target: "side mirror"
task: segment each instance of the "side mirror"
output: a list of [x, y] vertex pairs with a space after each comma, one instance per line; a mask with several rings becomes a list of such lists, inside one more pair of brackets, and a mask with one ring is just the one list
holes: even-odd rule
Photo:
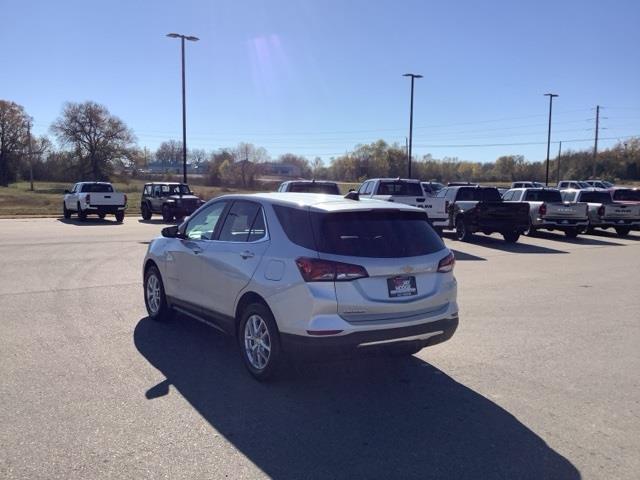
[[65, 189], [64, 192], [64, 194], [70, 194], [71, 192], [67, 189]]
[[179, 227], [176, 225], [172, 226], [166, 227], [161, 230], [161, 232], [162, 236], [168, 238], [185, 238], [183, 233], [179, 232]]

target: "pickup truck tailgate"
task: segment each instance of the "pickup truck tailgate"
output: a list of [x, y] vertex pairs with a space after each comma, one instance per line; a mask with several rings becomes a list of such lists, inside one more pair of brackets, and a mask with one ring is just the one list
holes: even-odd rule
[[588, 216], [588, 204], [583, 202], [577, 203], [562, 203], [559, 202], [555, 203], [545, 203], [546, 207], [546, 213], [545, 218], [576, 220], [586, 220]]
[[125, 194], [118, 192], [111, 192], [105, 193], [93, 192], [88, 194], [89, 198], [89, 204], [93, 206], [118, 206], [125, 205], [126, 201], [125, 198]]
[[636, 220], [640, 219], [640, 204], [611, 203], [609, 204], [604, 204], [604, 218], [607, 219], [612, 218], [610, 219], [632, 220], [630, 219]]

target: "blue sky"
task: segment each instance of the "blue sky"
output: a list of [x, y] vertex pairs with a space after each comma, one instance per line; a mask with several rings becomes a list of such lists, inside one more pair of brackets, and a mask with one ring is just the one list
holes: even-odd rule
[[[408, 131], [409, 81], [401, 76], [410, 70], [425, 75], [417, 81], [414, 111], [414, 154], [487, 161], [504, 154], [522, 154], [531, 161], [545, 158], [548, 100], [542, 95], [550, 90], [561, 95], [554, 102], [553, 141], [564, 140], [563, 149], [590, 147], [592, 141], [568, 142], [593, 137], [595, 104], [603, 105], [601, 137], [617, 139], [640, 134], [640, 2], [634, 1], [376, 1], [241, 1], [28, 1], [0, 0], [3, 19], [0, 31], [0, 97], [22, 103], [34, 120], [36, 133], [44, 133], [60, 112], [64, 101], [93, 100], [103, 104], [135, 130], [140, 145], [155, 149], [162, 140], [181, 137], [180, 69], [179, 41], [164, 37], [171, 31], [200, 36], [201, 42], [187, 44], [187, 75], [188, 147], [215, 149], [246, 141], [266, 148], [273, 157], [288, 151], [325, 159], [344, 153], [355, 145], [380, 138], [403, 144]], [[603, 147], [616, 140], [602, 140]]]

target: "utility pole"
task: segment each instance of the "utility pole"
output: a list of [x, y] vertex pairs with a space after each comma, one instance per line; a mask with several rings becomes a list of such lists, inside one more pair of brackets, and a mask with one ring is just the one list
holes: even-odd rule
[[423, 76], [419, 74], [408, 73], [403, 75], [403, 76], [411, 78], [411, 83], [410, 106], [410, 124], [409, 135], [408, 158], [408, 179], [412, 178], [411, 172], [412, 150], [412, 140], [413, 118], [413, 109], [414, 87], [414, 80], [417, 78], [422, 78]]
[[409, 150], [408, 141], [408, 137], [405, 137], [405, 154], [407, 158], [408, 160], [409, 158]]
[[30, 191], [34, 191], [33, 167], [32, 154], [31, 135], [30, 131], [31, 127], [31, 120], [27, 120], [27, 129], [28, 151], [29, 164], [30, 174]]
[[549, 168], [550, 146], [551, 130], [552, 110], [552, 106], [553, 98], [560, 96], [552, 93], [547, 93], [543, 96], [549, 96], [549, 108], [548, 131], [547, 151], [546, 164], [546, 178], [545, 185], [548, 186], [549, 178]]
[[187, 184], [187, 157], [186, 134], [186, 105], [185, 82], [185, 40], [197, 42], [199, 38], [194, 36], [190, 36], [174, 33], [170, 33], [165, 36], [172, 38], [181, 38], [181, 55], [182, 77], [182, 112], [183, 134], [183, 182]]
[[596, 107], [595, 139], [594, 146], [593, 160], [592, 171], [592, 178], [596, 178], [597, 157], [598, 151], [598, 147], [599, 125], [599, 117], [600, 107], [598, 104]]
[[560, 180], [560, 165], [561, 157], [562, 145], [562, 141], [560, 141], [559, 144], [559, 148], [557, 160], [557, 184], [559, 184]]

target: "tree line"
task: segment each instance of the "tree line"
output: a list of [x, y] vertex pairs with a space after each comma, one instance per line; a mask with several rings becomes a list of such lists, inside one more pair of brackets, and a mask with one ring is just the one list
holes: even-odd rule
[[[60, 115], [50, 126], [49, 131], [56, 141], [55, 145], [47, 135], [37, 136], [30, 135], [31, 118], [22, 106], [8, 100], [0, 100], [0, 185], [5, 186], [19, 179], [32, 178], [51, 181], [110, 180], [116, 175], [140, 176], [182, 172], [182, 143], [169, 138], [154, 151], [138, 146], [135, 134], [127, 125], [104, 106], [91, 101], [65, 104]], [[212, 151], [188, 149], [188, 161], [192, 170], [202, 174], [206, 184], [254, 188], [259, 178], [270, 173], [270, 163], [293, 166], [298, 177], [354, 182], [377, 177], [405, 177], [407, 173], [407, 156], [403, 146], [379, 140], [369, 144], [357, 145], [352, 151], [331, 159], [327, 164], [319, 157], [311, 159], [290, 152], [271, 159], [266, 149], [247, 143]], [[429, 154], [412, 160], [412, 172], [415, 179], [444, 181], [508, 182], [516, 180], [545, 180], [546, 166], [545, 161], [528, 161], [521, 155], [501, 156], [493, 162], [473, 162], [453, 158], [435, 159]], [[550, 162], [550, 180], [558, 177], [575, 179], [602, 178], [617, 181], [640, 179], [640, 137], [635, 137], [599, 152], [595, 159], [591, 150], [568, 151]]]

